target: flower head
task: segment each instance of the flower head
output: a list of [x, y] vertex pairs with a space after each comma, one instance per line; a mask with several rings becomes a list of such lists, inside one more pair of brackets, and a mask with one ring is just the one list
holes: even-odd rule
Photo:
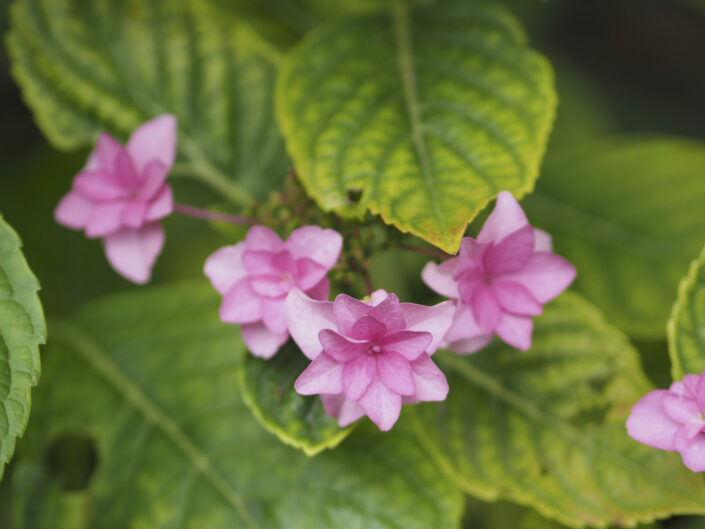
[[342, 247], [342, 236], [335, 231], [314, 226], [305, 226], [294, 230], [285, 242], [273, 231], [263, 226], [253, 226], [248, 232], [245, 240], [233, 246], [223, 247], [210, 256], [205, 263], [204, 272], [218, 292], [224, 296], [220, 309], [220, 317], [225, 322], [241, 324], [242, 336], [249, 349], [256, 357], [271, 358], [289, 338], [284, 304], [287, 294], [295, 287], [307, 293], [315, 299], [327, 299], [330, 287], [326, 274], [335, 265]]
[[165, 234], [158, 220], [172, 213], [173, 201], [171, 188], [165, 181], [174, 161], [176, 146], [176, 117], [166, 114], [145, 123], [134, 131], [125, 148], [108, 133], [102, 133], [84, 168], [74, 179], [72, 189], [60, 202], [55, 211], [56, 222], [71, 228], [85, 230], [86, 237], [103, 239], [108, 260], [115, 270], [126, 278], [136, 283], [144, 283], [149, 280], [152, 267], [163, 246]]
[[635, 404], [626, 423], [628, 434], [634, 439], [651, 447], [669, 451], [679, 451], [686, 467], [696, 472], [705, 471], [705, 371], [700, 375], [687, 374], [682, 381], [673, 383], [668, 390], [654, 390], [648, 393]]
[[456, 301], [457, 307], [454, 321], [445, 339], [449, 348], [459, 353], [470, 353], [484, 347], [495, 334], [512, 346], [525, 351], [530, 347], [533, 328], [532, 317], [542, 313], [543, 305], [565, 290], [575, 278], [575, 267], [564, 259], [552, 253], [551, 237], [543, 231], [531, 227], [522, 209], [511, 193], [504, 191], [498, 195], [496, 206], [476, 239], [467, 237], [462, 240], [459, 255], [439, 265], [428, 263], [422, 273], [422, 278], [431, 289]]
[[430, 358], [439, 346], [452, 321], [454, 307], [450, 301], [430, 307], [400, 302], [396, 295], [380, 290], [373, 293], [370, 302], [362, 302], [343, 294], [337, 296], [334, 302], [315, 301], [298, 290], [292, 290], [286, 301], [289, 326], [292, 336], [303, 352], [312, 362], [295, 382], [295, 390], [304, 395], [320, 394], [327, 414], [336, 417], [340, 426], [346, 426], [366, 414], [382, 430], [389, 430], [398, 419], [402, 402], [440, 401], [447, 397], [448, 385], [444, 375]]

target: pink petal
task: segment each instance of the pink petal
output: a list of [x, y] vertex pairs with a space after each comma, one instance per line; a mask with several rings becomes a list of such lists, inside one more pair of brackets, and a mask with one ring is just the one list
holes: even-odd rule
[[489, 248], [483, 258], [484, 267], [489, 274], [496, 277], [497, 276], [517, 271], [526, 265], [534, 252], [534, 231], [532, 227], [528, 225], [504, 238], [500, 243]]
[[244, 341], [249, 351], [255, 356], [267, 359], [273, 357], [280, 348], [289, 339], [289, 333], [287, 332], [277, 334], [272, 332], [261, 322], [245, 324], [241, 325], [241, 333]]
[[132, 190], [136, 189], [139, 183], [137, 171], [130, 155], [127, 150], [121, 149], [116, 156], [114, 168], [114, 176], [124, 189], [128, 190]]
[[487, 346], [492, 340], [492, 336], [483, 336], [485, 335], [472, 338], [469, 338], [457, 340], [450, 343], [445, 346], [448, 349], [458, 354], [471, 354]]
[[225, 295], [238, 281], [247, 276], [242, 260], [242, 256], [245, 249], [245, 243], [241, 242], [236, 245], [223, 247], [218, 250], [205, 260], [204, 273], [212, 283], [214, 287], [221, 295]]
[[349, 336], [352, 331], [353, 325], [364, 315], [371, 309], [368, 305], [345, 294], [339, 294], [333, 303], [333, 310], [336, 318], [337, 326], [341, 333]]
[[364, 395], [360, 398], [358, 402], [368, 416], [378, 427], [381, 431], [388, 431], [395, 423], [398, 420], [401, 408], [401, 396], [391, 390], [380, 380], [376, 379], [370, 385]]
[[369, 316], [362, 316], [353, 326], [349, 335], [348, 336], [356, 340], [375, 341], [379, 340], [386, 334], [388, 330], [386, 326], [376, 318]]
[[95, 149], [91, 153], [84, 169], [91, 170], [102, 168], [112, 171], [114, 167], [116, 158], [118, 153], [123, 150], [122, 145], [108, 133], [103, 132], [99, 135]]
[[453, 274], [453, 278], [457, 281], [465, 274], [469, 272], [480, 276], [484, 275], [483, 260], [483, 256], [490, 249], [491, 244], [482, 244], [469, 237], [465, 237], [461, 241], [457, 265]]
[[575, 278], [576, 272], [575, 267], [563, 258], [549, 253], [539, 252], [533, 254], [525, 266], [521, 269], [510, 274], [505, 275], [503, 279], [516, 281], [522, 284], [534, 297], [537, 301], [543, 304], [554, 298], [569, 286]]
[[116, 271], [133, 282], [140, 284], [146, 283], [150, 279], [151, 269], [164, 244], [165, 236], [162, 226], [156, 222], [148, 224], [137, 230], [129, 229], [123, 229], [108, 236], [104, 239], [105, 248], [107, 259]]
[[242, 255], [242, 261], [247, 272], [250, 276], [265, 275], [275, 275], [279, 273], [272, 264], [272, 259], [274, 255], [272, 252], [263, 250], [252, 250], [248, 247]]
[[424, 267], [421, 273], [422, 280], [426, 283], [427, 286], [439, 294], [455, 300], [459, 297], [457, 283], [453, 278], [454, 273], [458, 264], [458, 258], [454, 257], [445, 261], [439, 265], [433, 262], [428, 262]]
[[553, 251], [553, 244], [551, 235], [544, 231], [538, 228], [534, 228], [534, 252], [549, 252], [549, 253]]
[[345, 398], [344, 394], [338, 394], [334, 395], [322, 394], [321, 399], [325, 410], [328, 415], [332, 417], [337, 417], [339, 427], [345, 427], [361, 418], [365, 414], [363, 409], [357, 402], [351, 401]]
[[696, 400], [701, 409], [705, 411], [705, 372], [697, 378], [699, 378], [697, 385], [695, 393]]
[[375, 357], [376, 361], [378, 377], [387, 387], [396, 393], [406, 396], [413, 395], [416, 390], [412, 371], [408, 360], [398, 353], [392, 352], [385, 352]]
[[330, 329], [325, 329], [319, 332], [318, 338], [321, 344], [322, 348], [325, 353], [339, 362], [344, 363], [348, 362], [358, 357], [367, 355], [369, 344], [357, 342], [351, 342]]
[[167, 185], [164, 185], [150, 204], [147, 213], [147, 220], [151, 221], [160, 219], [169, 215], [173, 212], [174, 206], [172, 191], [171, 187]]
[[146, 122], [133, 132], [126, 147], [135, 165], [136, 172], [141, 175], [148, 163], [154, 160], [160, 161], [170, 172], [176, 154], [177, 128], [177, 120], [175, 116], [168, 114], [164, 114]]
[[498, 194], [495, 207], [485, 223], [476, 240], [481, 243], [487, 243], [492, 242], [496, 244], [510, 234], [528, 225], [528, 221], [521, 207], [511, 193], [507, 191], [503, 191]]
[[692, 374], [686, 374], [681, 381], [677, 381], [671, 384], [669, 390], [675, 393], [692, 399], [696, 399], [699, 385], [700, 383], [700, 376]]
[[499, 323], [502, 317], [502, 311], [492, 290], [488, 285], [483, 284], [477, 290], [471, 302], [474, 317], [479, 327], [483, 330], [484, 334], [489, 334], [493, 332]]
[[663, 397], [670, 393], [665, 390], [653, 390], [648, 393], [635, 404], [626, 423], [628, 434], [634, 439], [651, 447], [671, 451], [675, 450], [674, 438], [680, 425], [668, 416], [662, 406]]
[[333, 303], [328, 301], [315, 301], [297, 289], [292, 289], [285, 300], [285, 308], [289, 332], [303, 353], [310, 359], [316, 358], [321, 352], [322, 348], [319, 339], [319, 333], [325, 329], [337, 330], [336, 320], [333, 311]]
[[297, 287], [303, 291], [308, 291], [320, 282], [326, 275], [326, 270], [324, 267], [312, 260], [307, 258], [301, 258], [296, 261], [295, 266], [295, 280]]
[[386, 298], [367, 312], [367, 316], [377, 319], [385, 325], [389, 333], [400, 331], [406, 329], [406, 323], [402, 314], [398, 297], [394, 294], [388, 294]]
[[508, 344], [520, 350], [525, 351], [531, 347], [531, 341], [533, 329], [533, 323], [530, 317], [520, 316], [503, 313], [499, 323], [495, 329], [497, 335]]
[[61, 200], [57, 206], [54, 213], [55, 220], [60, 224], [73, 229], [81, 229], [85, 227], [96, 205], [96, 204], [75, 189], [68, 192]]
[[449, 329], [453, 321], [456, 310], [456, 304], [452, 301], [446, 301], [439, 304], [431, 306], [427, 306], [410, 303], [400, 303], [400, 309], [406, 323], [406, 331], [426, 332], [430, 333], [433, 338], [425, 350], [429, 355], [435, 353]]
[[695, 401], [687, 397], [670, 393], [667, 395], [663, 396], [662, 403], [663, 409], [670, 418], [679, 423], [684, 424], [696, 421], [699, 421], [701, 413], [699, 408]]
[[126, 203], [121, 216], [121, 221], [122, 225], [133, 228], [139, 228], [146, 221], [147, 203], [141, 201], [135, 200]]
[[470, 338], [475, 338], [485, 335], [475, 320], [472, 307], [461, 302], [457, 304], [456, 312], [452, 323], [444, 339], [446, 342], [453, 342]]
[[385, 336], [380, 342], [383, 353], [392, 353], [401, 355], [408, 361], [413, 361], [420, 355], [424, 353], [433, 340], [433, 336], [428, 332], [402, 331]]
[[296, 380], [294, 385], [295, 389], [298, 393], [303, 395], [324, 394], [334, 394], [343, 392], [343, 365], [335, 361], [324, 353], [322, 353], [306, 368]]
[[313, 287], [306, 292], [308, 296], [314, 299], [327, 301], [329, 297], [330, 289], [330, 283], [329, 278], [325, 277]]
[[381, 303], [387, 298], [389, 294], [383, 289], [379, 289], [372, 292], [370, 296], [370, 302], [365, 302], [366, 305], [374, 307]]
[[329, 271], [334, 266], [338, 259], [342, 246], [343, 240], [341, 235], [333, 229], [323, 229], [318, 226], [304, 226], [293, 231], [285, 243], [286, 248], [291, 252], [295, 259], [299, 259], [305, 257], [311, 259]]
[[357, 401], [365, 392], [376, 375], [375, 358], [369, 355], [363, 355], [345, 363], [342, 374], [345, 395], [349, 400]]
[[121, 182], [115, 180], [111, 175], [103, 170], [96, 170], [92, 171], [84, 171], [78, 174], [74, 180], [74, 188], [81, 192], [85, 196], [90, 199], [99, 202], [109, 201], [121, 198], [127, 196], [127, 191], [123, 186]]
[[413, 377], [415, 388], [415, 392], [412, 398], [416, 401], [443, 401], [447, 396], [449, 389], [446, 377], [427, 354], [421, 354], [410, 366], [413, 373]]
[[466, 304], [470, 304], [478, 290], [482, 286], [487, 284], [483, 273], [478, 269], [471, 270], [459, 277], [458, 286], [459, 299], [461, 300]]
[[705, 435], [699, 435], [689, 440], [685, 435], [685, 433], [682, 428], [676, 435], [674, 441], [674, 445], [681, 455], [684, 465], [691, 470], [695, 472], [701, 472], [705, 471]]
[[152, 198], [161, 190], [165, 183], [169, 170], [164, 164], [157, 160], [149, 161], [140, 176], [141, 181], [139, 185], [139, 192], [138, 197], [147, 200]]
[[[292, 287], [291, 283], [285, 280], [279, 275], [262, 275], [249, 278], [253, 290], [259, 295], [270, 298], [282, 298], [288, 294]], [[248, 255], [246, 251], [244, 255]]]
[[283, 250], [276, 252], [272, 255], [271, 264], [273, 268], [277, 271], [281, 273], [291, 273], [294, 269], [294, 260], [290, 253], [286, 250]]
[[87, 222], [85, 232], [87, 237], [104, 237], [117, 231], [122, 227], [122, 215], [126, 206], [126, 202], [109, 202], [97, 204]]
[[273, 333], [278, 334], [288, 333], [288, 329], [285, 310], [285, 299], [283, 298], [276, 299], [266, 298], [260, 298], [260, 304], [263, 324]]
[[280, 251], [283, 247], [283, 243], [280, 237], [272, 230], [264, 226], [257, 225], [250, 228], [246, 236], [246, 244], [248, 250], [261, 250], [275, 253]]
[[233, 285], [224, 296], [219, 312], [220, 317], [223, 322], [234, 323], [253, 323], [260, 320], [262, 315], [261, 304], [261, 299], [252, 288], [247, 278], [243, 278]]
[[505, 280], [493, 280], [491, 287], [500, 305], [504, 311], [519, 315], [535, 316], [543, 313], [543, 307], [524, 286], [517, 282]]

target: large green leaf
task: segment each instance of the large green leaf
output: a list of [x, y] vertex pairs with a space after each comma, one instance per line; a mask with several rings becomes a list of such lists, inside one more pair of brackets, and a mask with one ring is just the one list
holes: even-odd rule
[[298, 172], [309, 194], [325, 209], [348, 215], [359, 215], [368, 209], [403, 231], [409, 231], [450, 252], [455, 252], [468, 222], [502, 189], [520, 196], [532, 189], [553, 117], [555, 102], [552, 72], [546, 60], [527, 48], [525, 36], [515, 19], [500, 7], [471, 2], [447, 2], [409, 12], [403, 0], [395, 0], [389, 12], [326, 23], [311, 34], [285, 59], [277, 84], [277, 114]]
[[295, 391], [294, 382], [311, 361], [300, 351], [294, 342], [290, 340], [272, 359], [264, 360], [249, 354], [243, 355], [239, 371], [239, 380], [243, 400], [263, 426], [276, 435], [285, 443], [300, 449], [312, 457], [323, 449], [336, 447], [348, 434], [353, 427], [342, 429], [337, 426], [336, 420], [327, 416], [318, 396], [302, 396]]
[[688, 274], [681, 282], [668, 326], [669, 354], [671, 358], [673, 380], [679, 380], [686, 374], [700, 374], [705, 368], [705, 248], [700, 255], [692, 264]]
[[705, 144], [678, 139], [621, 139], [595, 142], [548, 157], [536, 191], [523, 202], [530, 220], [553, 235], [556, 251], [576, 264], [578, 275], [573, 287], [601, 308], [611, 322], [633, 335], [656, 338], [665, 336], [665, 326], [680, 278], [685, 274], [689, 264], [705, 243]]
[[438, 464], [469, 493], [487, 500], [502, 498], [535, 507], [540, 513], [572, 526], [626, 525], [683, 512], [705, 513], [705, 487], [701, 477], [684, 468], [678, 454], [655, 450], [628, 438], [624, 422], [632, 405], [651, 388], [639, 366], [637, 354], [621, 333], [607, 324], [599, 312], [576, 294], [564, 294], [535, 321], [534, 344], [525, 354], [497, 342], [469, 358], [441, 352], [435, 356], [448, 376], [451, 392], [444, 405], [422, 406], [414, 418], [418, 435]]
[[44, 317], [37, 293], [39, 289], [39, 283], [29, 268], [21, 251], [21, 243], [19, 237], [0, 215], [0, 480], [3, 474], [5, 465], [13, 455], [16, 440], [24, 431], [28, 421], [31, 402], [31, 388], [37, 384], [40, 372], [39, 344], [45, 343], [46, 331]]
[[240, 22], [240, 18], [212, 4], [211, 0], [132, 0], [121, 2], [106, 0], [17, 0], [11, 8], [11, 30], [8, 41], [13, 72], [40, 127], [55, 146], [66, 149], [92, 144], [100, 130], [106, 130], [124, 138], [144, 120], [165, 112], [175, 113], [179, 120], [179, 173], [195, 176], [210, 184], [233, 200], [247, 202], [251, 193], [262, 195], [271, 182], [281, 178], [288, 163], [273, 115], [272, 88], [280, 51]]
[[[310, 459], [264, 430], [242, 403], [237, 386], [237, 366], [244, 351], [237, 329], [217, 319], [218, 296], [203, 281], [196, 285], [172, 286], [109, 298], [86, 307], [69, 323], [51, 322], [52, 340], [46, 356], [43, 385], [36, 402], [37, 420], [32, 423], [15, 470], [14, 504], [16, 529], [30, 527], [113, 528], [117, 527], [310, 529], [358, 527], [440, 529], [459, 527], [463, 496], [437, 470], [413, 438], [401, 431], [387, 436], [368, 425], [359, 428], [338, 448]], [[61, 490], [61, 474], [47, 463], [58, 442], [78, 436], [95, 442], [97, 466], [84, 491]], [[71, 518], [71, 522], [59, 519], [58, 513]]]

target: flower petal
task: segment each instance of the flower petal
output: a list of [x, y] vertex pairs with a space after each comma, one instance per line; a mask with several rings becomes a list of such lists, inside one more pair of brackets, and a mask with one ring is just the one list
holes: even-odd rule
[[368, 344], [357, 342], [352, 342], [346, 339], [334, 331], [329, 329], [325, 329], [319, 332], [318, 337], [324, 352], [337, 361], [343, 363], [349, 362], [358, 357], [363, 356], [367, 356]]
[[492, 244], [482, 244], [478, 242], [470, 237], [464, 237], [461, 241], [457, 264], [452, 277], [457, 281], [465, 274], [469, 272], [480, 277], [484, 276], [484, 268], [482, 263], [484, 255]]
[[458, 354], [469, 354], [474, 353], [488, 345], [492, 340], [493, 336], [482, 336], [457, 340], [444, 345], [444, 347]]
[[495, 329], [497, 335], [508, 344], [520, 350], [525, 351], [531, 347], [531, 343], [533, 328], [533, 320], [529, 317], [521, 316], [505, 313], [503, 313], [499, 323]]
[[394, 294], [388, 294], [386, 298], [367, 312], [367, 316], [374, 318], [382, 323], [386, 326], [387, 332], [392, 333], [406, 329], [406, 323], [400, 308], [400, 303], [398, 297]]
[[430, 333], [432, 337], [431, 341], [425, 349], [425, 352], [431, 355], [437, 350], [446, 334], [450, 328], [454, 318], [456, 310], [456, 303], [452, 301], [447, 301], [431, 306], [427, 306], [410, 303], [400, 303], [400, 309], [405, 320], [407, 331], [426, 332]]
[[249, 351], [255, 356], [268, 359], [274, 356], [280, 348], [289, 339], [289, 333], [287, 332], [277, 334], [271, 331], [261, 322], [246, 324], [241, 325], [241, 333], [244, 341]]
[[140, 228], [146, 219], [147, 209], [148, 206], [146, 202], [134, 200], [126, 203], [121, 215], [121, 222], [123, 226], [134, 228]]
[[94, 202], [77, 190], [73, 189], [66, 194], [61, 200], [54, 211], [55, 220], [60, 224], [73, 229], [84, 229], [96, 205]]
[[330, 395], [328, 394], [322, 394], [321, 399], [325, 410], [328, 416], [333, 417], [337, 417], [339, 427], [345, 427], [361, 418], [365, 415], [364, 411], [360, 405], [356, 402], [348, 400], [343, 394]]
[[244, 244], [246, 248], [242, 255], [242, 262], [248, 274], [252, 276], [265, 275], [273, 275], [277, 274], [277, 270], [272, 265], [272, 259], [275, 253], [264, 250], [252, 250], [247, 247], [247, 243]]
[[329, 278], [325, 277], [310, 289], [305, 292], [310, 297], [317, 300], [322, 300], [327, 301], [329, 297], [330, 289], [330, 283]]
[[152, 199], [161, 190], [165, 183], [169, 170], [163, 163], [157, 160], [150, 160], [140, 175], [140, 179], [138, 197], [147, 200]]
[[148, 221], [157, 220], [167, 216], [173, 212], [174, 206], [172, 191], [171, 187], [165, 184], [160, 191], [158, 191], [149, 206], [146, 217]]
[[285, 243], [286, 248], [289, 250], [295, 259], [308, 258], [316, 262], [327, 270], [331, 269], [337, 261], [342, 247], [343, 241], [342, 237], [337, 231], [330, 229], [323, 229], [318, 226], [304, 226], [293, 231]]
[[256, 225], [249, 229], [245, 239], [248, 250], [262, 250], [272, 252], [278, 252], [282, 249], [283, 243], [280, 237], [272, 230], [264, 226]]
[[204, 268], [204, 273], [211, 282], [216, 290], [222, 295], [226, 294], [238, 281], [247, 276], [242, 259], [243, 252], [245, 251], [245, 243], [241, 242], [235, 245], [223, 247], [215, 252], [206, 260]]
[[[254, 277], [250, 277], [250, 282], [253, 289], [260, 295], [269, 298], [282, 298], [288, 294], [292, 287], [292, 283], [285, 281], [281, 275], [259, 275]], [[244, 255], [248, 255], [246, 251]]]
[[107, 259], [116, 271], [133, 282], [140, 284], [146, 283], [151, 277], [151, 269], [164, 244], [165, 236], [162, 226], [157, 222], [145, 225], [137, 230], [126, 228], [107, 236], [104, 240]]
[[260, 303], [262, 320], [266, 327], [273, 333], [278, 334], [288, 333], [288, 329], [285, 308], [285, 300], [283, 297], [278, 299], [266, 298], [260, 298]]
[[359, 356], [348, 362], [344, 366], [342, 374], [345, 395], [349, 400], [357, 401], [365, 392], [373, 380], [376, 376], [376, 367], [374, 357], [367, 355]]
[[343, 365], [335, 361], [324, 353], [315, 358], [311, 363], [301, 374], [294, 383], [295, 390], [300, 394], [305, 395], [322, 394], [334, 394], [343, 392]]
[[667, 415], [662, 405], [663, 397], [670, 393], [665, 390], [653, 390], [648, 393], [637, 402], [632, 409], [629, 417], [626, 422], [627, 432], [632, 438], [651, 447], [671, 451], [676, 450], [674, 439], [680, 425]]
[[674, 443], [677, 449], [680, 453], [685, 466], [694, 472], [701, 472], [705, 471], [705, 435], [701, 434], [691, 439], [687, 438], [683, 429], [680, 429], [675, 437]]
[[84, 170], [75, 177], [73, 184], [75, 188], [88, 198], [97, 202], [109, 201], [121, 198], [126, 197], [128, 193], [121, 182], [115, 180], [112, 175], [104, 170], [98, 170], [88, 171]]
[[335, 299], [333, 303], [333, 310], [338, 328], [342, 334], [350, 336], [354, 324], [364, 315], [370, 310], [370, 306], [345, 294], [339, 294]]
[[553, 251], [553, 245], [552, 236], [546, 232], [538, 228], [534, 228], [534, 252], [549, 252], [549, 253]]
[[695, 393], [696, 401], [702, 410], [705, 410], [705, 370], [700, 376], [697, 384]]
[[459, 297], [457, 283], [453, 277], [455, 271], [458, 264], [458, 258], [454, 257], [445, 261], [439, 265], [433, 262], [428, 262], [424, 267], [421, 273], [422, 280], [426, 283], [427, 286], [439, 294], [455, 300]]
[[422, 354], [410, 365], [413, 375], [415, 389], [415, 393], [411, 396], [413, 400], [417, 402], [424, 401], [444, 401], [449, 391], [449, 387], [446, 377], [427, 354]]
[[507, 236], [498, 244], [490, 247], [483, 256], [483, 263], [487, 272], [494, 277], [516, 271], [520, 269], [526, 265], [534, 252], [534, 231], [531, 226], [528, 225]]
[[503, 279], [515, 281], [523, 285], [534, 297], [537, 301], [543, 304], [554, 298], [568, 287], [575, 278], [576, 271], [573, 265], [561, 257], [550, 253], [539, 252], [533, 254], [525, 266], [521, 269], [503, 276]]
[[300, 258], [295, 263], [295, 271], [294, 273], [296, 286], [303, 291], [308, 291], [320, 282], [326, 275], [326, 268], [311, 259], [305, 258]]
[[95, 148], [91, 153], [86, 163], [85, 170], [90, 170], [102, 168], [111, 171], [113, 170], [116, 158], [118, 153], [123, 150], [123, 146], [114, 138], [108, 133], [102, 132], [99, 136]]
[[142, 174], [148, 163], [154, 160], [160, 161], [170, 172], [176, 153], [177, 131], [177, 120], [175, 116], [168, 114], [164, 114], [146, 122], [133, 132], [127, 144], [126, 148], [134, 162], [137, 173]]
[[253, 323], [260, 320], [262, 316], [261, 299], [252, 288], [249, 282], [248, 278], [242, 278], [230, 288], [224, 296], [219, 312], [220, 317], [223, 322], [234, 323]]
[[493, 280], [491, 287], [500, 305], [504, 311], [519, 315], [533, 316], [540, 315], [543, 311], [543, 307], [524, 286], [517, 282], [506, 280]]
[[692, 399], [696, 399], [697, 391], [700, 381], [700, 376], [692, 374], [686, 374], [681, 381], [677, 381], [672, 383], [669, 389], [673, 393], [687, 397]]
[[376, 379], [370, 385], [364, 395], [360, 398], [358, 402], [368, 416], [378, 427], [381, 431], [389, 431], [398, 419], [401, 408], [401, 396], [391, 390], [380, 380]]
[[400, 354], [393, 352], [385, 352], [375, 357], [378, 377], [387, 387], [396, 393], [405, 396], [410, 396], [414, 394], [416, 390], [412, 371], [408, 360]]
[[96, 237], [104, 237], [118, 231], [123, 226], [122, 215], [127, 203], [120, 201], [101, 203], [97, 204], [93, 210], [86, 224], [86, 228], [85, 233], [87, 237], [95, 238]]
[[402, 356], [408, 361], [413, 361], [420, 355], [425, 352], [433, 340], [433, 336], [428, 332], [400, 331], [400, 332], [389, 334], [382, 339], [380, 343], [383, 352], [398, 354]]
[[473, 270], [469, 270], [458, 278], [458, 287], [459, 299], [461, 300], [466, 304], [471, 304], [474, 297], [480, 287], [486, 284], [484, 274], [480, 269], [475, 269]]
[[385, 336], [388, 331], [387, 326], [376, 318], [371, 316], [362, 316], [353, 326], [349, 335], [349, 337], [357, 340], [376, 341]]
[[333, 302], [325, 301], [317, 301], [309, 297], [295, 287], [288, 295], [285, 302], [285, 306], [288, 328], [293, 338], [303, 353], [310, 359], [316, 358], [321, 352], [322, 348], [319, 338], [319, 333], [325, 329], [337, 330], [336, 320], [333, 311]]
[[686, 424], [697, 421], [699, 422], [701, 412], [696, 402], [688, 397], [674, 394], [669, 392], [668, 395], [663, 396], [662, 402], [662, 406], [667, 415], [675, 421], [681, 424]]
[[483, 284], [477, 289], [475, 294], [472, 299], [471, 304], [475, 320], [480, 328], [483, 330], [484, 334], [491, 334], [500, 322], [502, 316], [502, 312], [494, 293], [488, 285]]
[[444, 338], [444, 341], [453, 342], [470, 338], [474, 338], [485, 335], [475, 320], [472, 307], [461, 302], [457, 306], [453, 321], [449, 329]]
[[481, 243], [487, 243], [492, 242], [497, 244], [507, 236], [528, 225], [528, 221], [521, 207], [511, 193], [507, 191], [503, 191], [498, 194], [496, 202], [495, 208], [486, 221], [476, 240]]

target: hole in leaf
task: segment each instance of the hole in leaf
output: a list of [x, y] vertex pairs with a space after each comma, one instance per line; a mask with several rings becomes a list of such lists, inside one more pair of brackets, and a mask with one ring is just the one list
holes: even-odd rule
[[97, 451], [94, 441], [86, 436], [75, 434], [67, 434], [60, 437], [51, 444], [45, 453], [45, 465], [48, 472], [60, 485], [64, 489], [68, 491], [81, 491], [87, 489], [97, 464]]
[[352, 188], [347, 190], [346, 191], [346, 196], [349, 203], [353, 204], [357, 204], [362, 200], [363, 190], [359, 189]]

